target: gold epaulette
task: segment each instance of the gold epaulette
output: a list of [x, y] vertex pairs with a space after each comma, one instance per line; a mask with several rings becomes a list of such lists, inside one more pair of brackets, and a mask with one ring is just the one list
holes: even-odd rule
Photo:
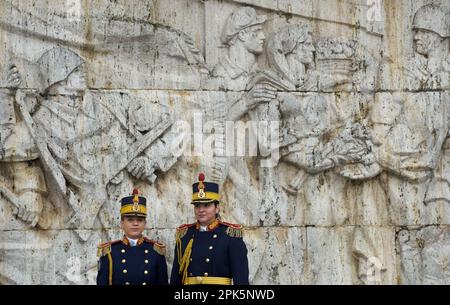
[[191, 224], [184, 224], [180, 226], [176, 229], [176, 236], [175, 234], [176, 240], [179, 239], [183, 238], [187, 232], [189, 228], [195, 225], [195, 223]]
[[98, 257], [102, 257], [110, 253], [111, 251], [111, 245], [121, 241], [122, 240], [116, 240], [114, 241], [102, 243], [97, 246], [97, 255]]
[[97, 257], [99, 257], [99, 258], [104, 256], [111, 252], [111, 242], [104, 242], [106, 243], [99, 244], [97, 248]]
[[159, 254], [165, 256], [166, 252], [166, 247], [163, 243], [152, 240], [145, 237], [144, 236], [144, 240], [148, 243], [152, 244], [153, 245], [153, 249]]
[[221, 221], [221, 224], [227, 226], [225, 233], [231, 237], [242, 238], [243, 234], [243, 226], [238, 224], [233, 224]]
[[163, 256], [165, 256], [166, 252], [166, 247], [163, 243], [155, 242], [153, 245], [153, 249], [159, 254]]

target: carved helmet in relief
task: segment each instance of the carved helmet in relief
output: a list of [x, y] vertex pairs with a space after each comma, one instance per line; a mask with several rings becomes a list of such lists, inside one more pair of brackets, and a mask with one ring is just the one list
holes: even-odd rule
[[417, 11], [414, 17], [413, 25], [413, 29], [431, 31], [436, 33], [443, 38], [450, 38], [450, 13], [448, 9], [444, 7], [431, 4], [422, 7]]
[[233, 12], [228, 18], [224, 27], [221, 38], [221, 42], [225, 45], [229, 44], [233, 37], [241, 31], [252, 26], [262, 24], [267, 20], [267, 16], [263, 15], [258, 16], [254, 8], [248, 7], [242, 7]]
[[64, 80], [77, 68], [86, 61], [74, 52], [66, 48], [60, 47], [55, 47], [45, 52], [39, 59], [37, 63], [39, 69], [40, 83], [40, 92], [44, 93], [53, 85]]

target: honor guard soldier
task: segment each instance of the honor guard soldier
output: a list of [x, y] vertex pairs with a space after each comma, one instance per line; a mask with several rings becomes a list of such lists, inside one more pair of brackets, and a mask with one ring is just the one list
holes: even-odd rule
[[196, 285], [201, 284], [234, 285], [248, 285], [249, 267], [248, 269], [247, 249], [242, 237], [242, 226], [224, 222], [219, 219], [219, 187], [217, 183], [205, 182], [205, 175], [200, 173], [198, 182], [193, 185], [193, 193], [192, 202], [197, 223], [186, 224], [179, 227], [176, 232], [176, 242], [174, 260], [170, 281], [171, 285]]
[[97, 285], [167, 285], [168, 281], [167, 266], [165, 256], [165, 246], [162, 244], [142, 236], [142, 234], [145, 228], [147, 212], [146, 203], [146, 198], [138, 195], [138, 190], [134, 189], [132, 195], [121, 199], [121, 227], [124, 231], [124, 235], [122, 239], [98, 245], [99, 265], [97, 279]]

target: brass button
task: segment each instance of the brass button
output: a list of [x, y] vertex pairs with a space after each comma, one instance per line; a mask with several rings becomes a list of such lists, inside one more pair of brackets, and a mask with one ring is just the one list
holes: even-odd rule
[[128, 282], [126, 282], [125, 285], [130, 285], [130, 283]]
[[122, 248], [121, 253], [125, 253], [125, 249], [123, 249]]
[[148, 265], [149, 261], [147, 259], [144, 261], [146, 265], [147, 263]]
[[146, 285], [146, 282], [143, 282], [142, 285]]
[[147, 249], [143, 252], [148, 253], [149, 251]]
[[146, 270], [145, 269], [144, 274], [148, 274], [148, 271]]
[[124, 259], [123, 258], [121, 262], [123, 263], [126, 263], [126, 260]]
[[213, 238], [217, 238], [217, 234], [215, 234], [214, 233]]
[[208, 275], [207, 271], [206, 273], [205, 271], [204, 276], [207, 277]]
[[190, 258], [190, 261], [192, 261], [192, 258]]
[[125, 270], [124, 268], [123, 273], [126, 274], [127, 272], [126, 268]]
[[208, 262], [211, 260], [208, 258], [207, 257], [205, 261]]
[[213, 248], [213, 246], [209, 246], [209, 250], [212, 250]]

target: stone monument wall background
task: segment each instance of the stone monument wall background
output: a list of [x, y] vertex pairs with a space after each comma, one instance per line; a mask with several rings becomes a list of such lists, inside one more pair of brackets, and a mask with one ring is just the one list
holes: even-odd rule
[[[94, 0], [0, 0], [0, 284], [94, 284], [97, 270], [96, 244], [119, 237], [119, 199], [137, 186], [147, 199], [149, 211], [147, 236], [166, 243], [169, 272], [173, 258], [175, 228], [195, 220], [190, 202], [192, 184], [200, 172], [221, 185], [223, 220], [244, 225], [252, 284], [450, 284], [450, 108], [450, 18], [448, 1], [314, 0]], [[257, 127], [248, 131], [246, 143], [230, 137], [228, 126], [237, 127], [253, 121]], [[255, 154], [226, 153], [231, 144], [244, 149], [254, 139], [258, 148]]]

